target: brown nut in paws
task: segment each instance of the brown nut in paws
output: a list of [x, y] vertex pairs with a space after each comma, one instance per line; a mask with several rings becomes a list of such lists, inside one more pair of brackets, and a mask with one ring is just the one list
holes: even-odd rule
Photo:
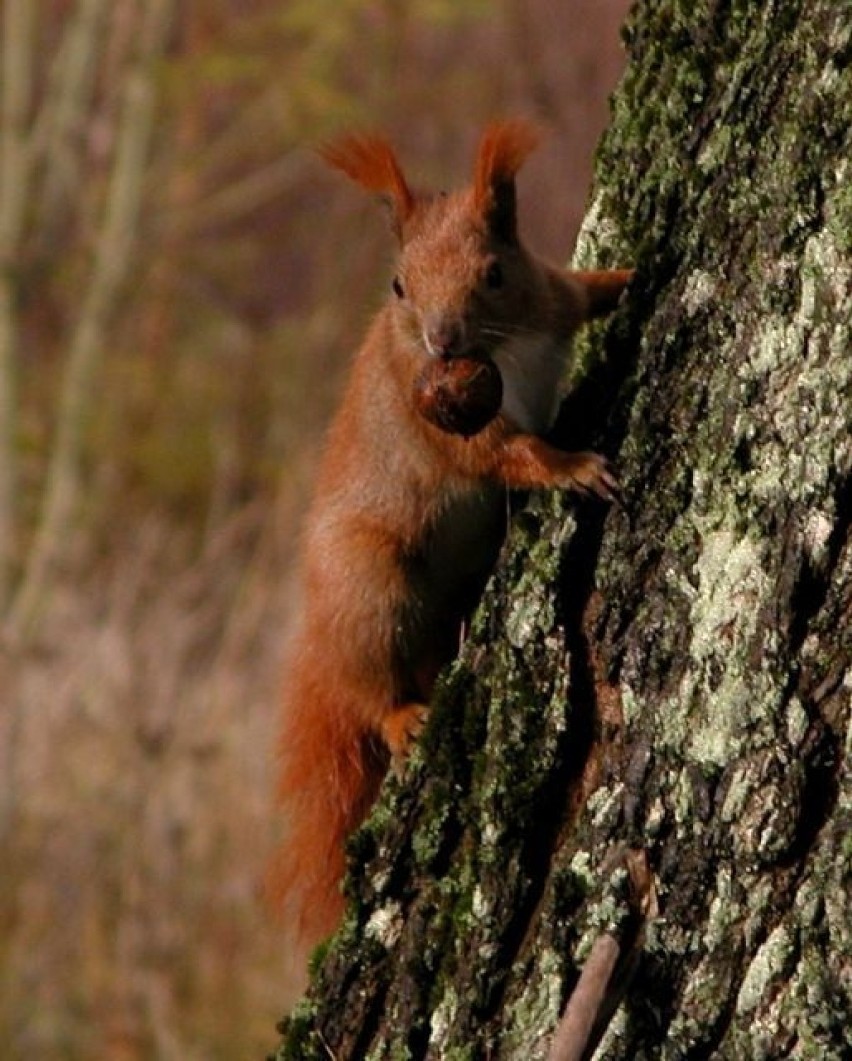
[[445, 432], [470, 437], [482, 430], [498, 413], [502, 403], [503, 383], [499, 370], [492, 360], [475, 357], [455, 357], [431, 359], [415, 380], [414, 400], [416, 408], [422, 416]]

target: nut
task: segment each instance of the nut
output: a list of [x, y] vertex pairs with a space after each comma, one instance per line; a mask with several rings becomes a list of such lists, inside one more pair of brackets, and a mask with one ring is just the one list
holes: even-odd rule
[[444, 357], [430, 360], [415, 381], [414, 399], [416, 408], [429, 421], [447, 433], [458, 434], [468, 438], [480, 432], [497, 414], [502, 404], [503, 384], [499, 370], [492, 360], [470, 356], [466, 357]]

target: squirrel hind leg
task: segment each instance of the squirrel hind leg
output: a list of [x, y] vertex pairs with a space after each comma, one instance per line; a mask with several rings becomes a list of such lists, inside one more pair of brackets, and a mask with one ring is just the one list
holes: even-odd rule
[[429, 709], [426, 705], [414, 702], [401, 705], [385, 715], [380, 724], [380, 733], [391, 754], [391, 768], [398, 777], [402, 774], [405, 764], [415, 742], [425, 727], [429, 717]]

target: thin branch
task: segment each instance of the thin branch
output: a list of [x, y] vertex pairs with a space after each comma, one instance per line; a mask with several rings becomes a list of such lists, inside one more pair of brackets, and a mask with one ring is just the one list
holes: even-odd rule
[[585, 1055], [592, 1031], [603, 1008], [609, 986], [621, 953], [621, 948], [617, 939], [609, 933], [604, 933], [595, 941], [577, 984], [567, 1004], [550, 1049], [548, 1061], [581, 1061]]
[[96, 396], [96, 379], [103, 355], [108, 321], [130, 266], [141, 205], [145, 168], [155, 117], [154, 65], [163, 52], [174, 0], [150, 0], [145, 5], [137, 58], [126, 76], [116, 150], [102, 225], [96, 245], [93, 270], [72, 340], [61, 395], [56, 436], [47, 475], [40, 520], [23, 579], [12, 608], [9, 625], [12, 638], [26, 637], [60, 552], [61, 544], [73, 521], [79, 490], [79, 465], [86, 421]]
[[[19, 338], [16, 299], [18, 254], [26, 216], [30, 166], [27, 138], [27, 126], [32, 98], [36, 7], [30, 0], [5, 0], [2, 25], [2, 90], [0, 138], [0, 617], [10, 594], [14, 561], [17, 513], [15, 503], [17, 475], [16, 442], [17, 371]], [[7, 719], [7, 733], [3, 748], [0, 796], [0, 837], [5, 838], [13, 826], [17, 799], [18, 754], [21, 737], [21, 711], [13, 704]], [[0, 669], [6, 663], [0, 651]]]
[[212, 225], [233, 223], [250, 214], [295, 186], [303, 176], [305, 157], [303, 153], [292, 151], [271, 163], [237, 180], [232, 184], [216, 192], [201, 202], [186, 209], [170, 210], [164, 213], [164, 223], [175, 227], [179, 234], [186, 235]]
[[611, 871], [621, 864], [626, 869], [630, 885], [628, 902], [631, 918], [623, 927], [621, 940], [608, 931], [596, 939], [579, 979], [567, 1003], [550, 1048], [547, 1061], [584, 1061], [592, 1055], [635, 973], [644, 942], [646, 925], [659, 915], [655, 882], [645, 850], [618, 847], [603, 864]]
[[34, 162], [44, 174], [44, 183], [41, 195], [42, 204], [38, 212], [42, 232], [49, 238], [58, 214], [73, 196], [81, 181], [83, 139], [80, 135], [94, 88], [98, 52], [101, 42], [101, 32], [107, 10], [107, 0], [79, 0], [78, 7], [69, 22], [55, 60], [52, 65], [48, 89], [33, 129], [32, 146]]
[[3, 38], [2, 123], [0, 130], [0, 614], [9, 596], [15, 549], [16, 519], [15, 495], [17, 478], [15, 440], [16, 427], [18, 323], [16, 317], [16, 274], [19, 245], [26, 217], [31, 157], [27, 140], [27, 125], [32, 96], [36, 5], [30, 0], [6, 0], [3, 11], [2, 34]]
[[275, 84], [263, 89], [257, 96], [247, 101], [210, 142], [201, 147], [194, 161], [196, 170], [203, 174], [215, 174], [220, 167], [231, 168], [234, 157], [239, 157], [247, 142], [251, 143], [253, 138], [268, 136], [268, 115], [276, 113], [280, 106], [278, 97], [280, 91]]

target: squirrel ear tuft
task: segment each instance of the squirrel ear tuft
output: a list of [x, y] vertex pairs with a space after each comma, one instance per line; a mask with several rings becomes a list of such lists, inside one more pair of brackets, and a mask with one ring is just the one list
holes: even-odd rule
[[474, 208], [483, 215], [492, 233], [504, 242], [514, 242], [517, 238], [516, 213], [515, 175], [525, 160], [541, 139], [541, 130], [532, 122], [521, 118], [492, 122], [484, 132], [479, 145], [474, 170]]
[[362, 136], [350, 135], [320, 147], [318, 153], [328, 165], [341, 171], [354, 181], [370, 191], [381, 195], [388, 203], [392, 211], [395, 231], [400, 237], [405, 223], [413, 211], [415, 204], [415, 197], [407, 182], [390, 144], [380, 136]]

